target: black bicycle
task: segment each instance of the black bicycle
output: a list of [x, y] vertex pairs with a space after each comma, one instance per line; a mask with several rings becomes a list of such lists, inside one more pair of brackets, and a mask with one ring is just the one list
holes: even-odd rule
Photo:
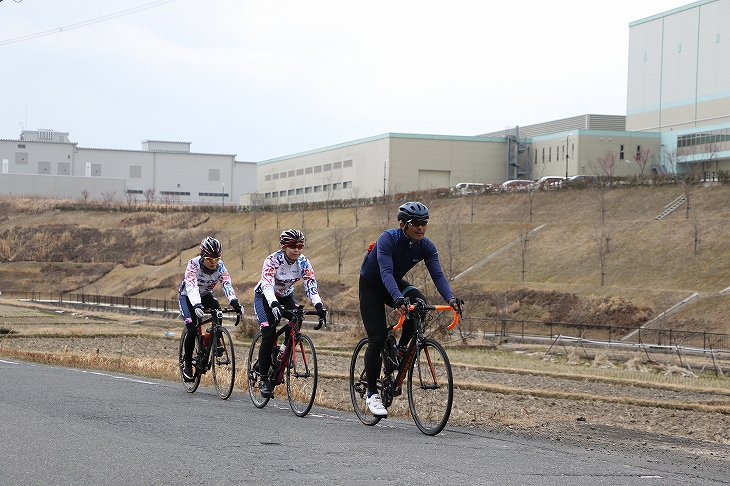
[[[235, 354], [232, 339], [228, 330], [223, 325], [223, 317], [225, 313], [237, 312], [233, 309], [226, 308], [224, 309], [203, 309], [211, 317], [199, 323], [197, 327], [196, 343], [192, 359], [192, 363], [194, 375], [192, 381], [186, 381], [183, 374], [184, 364], [184, 344], [188, 331], [186, 326], [183, 330], [179, 346], [179, 354], [180, 376], [186, 391], [191, 394], [196, 391], [200, 383], [201, 376], [212, 369], [212, 375], [219, 397], [224, 400], [229, 398], [233, 389], [235, 377]], [[241, 313], [237, 313], [235, 324], [236, 327], [241, 319]], [[205, 325], [209, 326], [204, 333], [203, 330]]]
[[[399, 359], [397, 355], [396, 339], [392, 332], [402, 326], [405, 316], [402, 316], [398, 323], [388, 327], [389, 336], [386, 341], [385, 349], [381, 350], [382, 368], [381, 375], [377, 381], [378, 392], [385, 407], [390, 407], [394, 397], [402, 394], [402, 385], [407, 375], [407, 390], [410, 413], [419, 429], [426, 435], [436, 435], [443, 429], [449, 418], [453, 400], [453, 380], [451, 366], [445, 350], [440, 343], [432, 339], [424, 337], [424, 322], [431, 322], [433, 318], [431, 311], [449, 310], [454, 312], [453, 321], [445, 328], [450, 330], [457, 325], [460, 316], [450, 305], [429, 305], [417, 298], [415, 305], [408, 305], [410, 318], [414, 321], [415, 331], [404, 355]], [[373, 426], [380, 421], [381, 417], [372, 415], [366, 403], [367, 393], [367, 384], [364, 360], [365, 351], [368, 345], [368, 338], [363, 338], [357, 345], [351, 359], [349, 378], [351, 399], [355, 411], [362, 424]]]
[[[269, 381], [274, 387], [285, 382], [290, 407], [295, 414], [300, 417], [307, 415], [313, 405], [317, 388], [317, 360], [315, 348], [311, 338], [301, 332], [301, 327], [305, 315], [318, 315], [315, 310], [304, 310], [302, 304], [293, 310], [282, 309], [282, 316], [290, 320], [276, 332], [276, 343], [280, 342], [278, 337], [283, 336], [283, 346], [275, 345], [272, 352], [272, 365], [269, 370], [263, 371], [268, 374]], [[258, 366], [259, 349], [261, 344], [261, 331], [253, 339], [248, 355], [247, 371], [248, 375], [248, 391], [254, 405], [258, 408], [264, 408], [271, 398], [262, 397], [258, 391], [258, 384], [262, 373]], [[316, 331], [326, 324], [326, 317], [322, 317], [314, 328]]]

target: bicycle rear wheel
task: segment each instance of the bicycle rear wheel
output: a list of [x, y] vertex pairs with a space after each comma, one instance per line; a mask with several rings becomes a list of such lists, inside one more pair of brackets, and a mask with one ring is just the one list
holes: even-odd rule
[[248, 354], [247, 368], [248, 390], [250, 397], [254, 405], [258, 408], [263, 408], [268, 403], [269, 399], [261, 396], [258, 390], [258, 384], [261, 373], [258, 369], [258, 362], [259, 350], [261, 343], [261, 332], [258, 332], [252, 341]]
[[351, 361], [349, 376], [350, 395], [355, 412], [359, 419], [363, 424], [371, 426], [377, 424], [381, 419], [381, 417], [373, 416], [366, 403], [367, 395], [367, 384], [365, 372], [364, 356], [368, 345], [368, 338], [363, 338], [357, 345], [353, 354]]
[[414, 420], [419, 429], [426, 435], [436, 435], [443, 429], [449, 419], [453, 398], [453, 380], [451, 366], [445, 350], [441, 344], [431, 339], [425, 339], [412, 362], [408, 374], [408, 398], [410, 410]]
[[183, 375], [184, 361], [184, 345], [188, 331], [186, 327], [185, 327], [182, 332], [179, 345], [179, 358], [180, 378], [182, 382], [185, 389], [188, 393], [192, 393], [196, 391], [199, 385], [200, 381], [200, 375], [197, 370], [194, 362], [192, 368], [194, 375], [194, 380], [189, 382], [185, 380]]
[[318, 379], [318, 373], [316, 352], [312, 340], [304, 334], [300, 334], [292, 352], [289, 361], [286, 372], [286, 382], [288, 399], [292, 410], [298, 417], [304, 417], [310, 411], [315, 399]]
[[212, 375], [219, 397], [224, 400], [229, 398], [233, 389], [235, 377], [235, 353], [232, 339], [229, 332], [226, 328], [220, 327], [217, 333], [217, 340], [211, 350]]

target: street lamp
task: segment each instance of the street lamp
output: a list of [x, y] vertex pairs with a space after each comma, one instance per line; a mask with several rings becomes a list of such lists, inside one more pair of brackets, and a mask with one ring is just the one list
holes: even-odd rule
[[386, 168], [388, 161], [389, 163], [389, 158], [384, 161], [384, 169], [383, 188], [383, 197], [385, 197], [386, 193], [386, 173], [387, 175]]
[[565, 179], [567, 183], [568, 177], [568, 173], [569, 153], [569, 138], [572, 134], [571, 132], [566, 138], [565, 160], [566, 162], [565, 175]]

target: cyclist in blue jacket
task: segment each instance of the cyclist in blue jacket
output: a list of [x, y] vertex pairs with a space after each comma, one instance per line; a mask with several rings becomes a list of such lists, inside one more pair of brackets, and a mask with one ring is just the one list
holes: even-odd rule
[[[387, 412], [377, 391], [377, 379], [380, 375], [381, 365], [380, 353], [387, 339], [387, 325], [384, 304], [392, 307], [395, 314], [399, 316], [405, 315], [407, 311], [404, 301], [406, 297], [413, 301], [417, 298], [426, 300], [422, 292], [403, 279], [406, 273], [420, 261], [424, 262], [439, 293], [455, 310], [462, 311], [463, 301], [455, 297], [441, 267], [436, 247], [425, 235], [429, 218], [429, 209], [420, 202], [409, 202], [400, 206], [398, 214], [399, 228], [389, 229], [383, 232], [365, 256], [361, 269], [359, 283], [360, 310], [365, 329], [368, 335], [368, 347], [364, 356], [368, 393], [366, 402], [372, 414], [379, 417], [387, 417]], [[403, 354], [414, 332], [414, 323], [408, 318], [404, 323], [398, 345], [399, 354]]]

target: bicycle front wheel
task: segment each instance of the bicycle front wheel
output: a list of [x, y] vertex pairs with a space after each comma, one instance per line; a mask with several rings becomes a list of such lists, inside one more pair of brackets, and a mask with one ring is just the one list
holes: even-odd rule
[[286, 372], [286, 382], [288, 399], [292, 410], [298, 417], [304, 417], [310, 411], [315, 399], [318, 380], [318, 373], [316, 352], [312, 340], [304, 334], [300, 334], [292, 352], [289, 361]]
[[453, 398], [453, 380], [451, 366], [445, 350], [441, 344], [431, 339], [425, 339], [412, 362], [408, 372], [408, 398], [410, 410], [414, 420], [419, 429], [426, 435], [436, 435], [443, 429], [449, 419]]
[[233, 389], [235, 377], [235, 355], [234, 348], [231, 336], [229, 332], [226, 328], [220, 327], [217, 333], [217, 339], [214, 347], [211, 348], [211, 365], [213, 378], [219, 397], [224, 400], [229, 398]]
[[[374, 416], [370, 411], [366, 403], [367, 395], [367, 384], [365, 370], [364, 357], [368, 344], [367, 338], [363, 338], [357, 345], [352, 356], [349, 375], [349, 382], [351, 399], [355, 412], [359, 419], [363, 424], [371, 426], [377, 424], [381, 419], [381, 417]], [[381, 387], [381, 382], [379, 381], [377, 386]]]
[[192, 393], [196, 391], [199, 385], [200, 381], [200, 374], [197, 370], [194, 362], [192, 368], [194, 375], [194, 381], [186, 381], [183, 375], [184, 361], [184, 345], [188, 332], [187, 328], [185, 327], [182, 332], [179, 345], [179, 358], [180, 378], [186, 391], [189, 393]]
[[247, 369], [248, 391], [253, 404], [258, 408], [263, 408], [268, 403], [269, 399], [261, 396], [258, 390], [258, 385], [261, 374], [258, 368], [258, 359], [262, 336], [260, 331], [258, 332], [252, 341], [248, 354]]

